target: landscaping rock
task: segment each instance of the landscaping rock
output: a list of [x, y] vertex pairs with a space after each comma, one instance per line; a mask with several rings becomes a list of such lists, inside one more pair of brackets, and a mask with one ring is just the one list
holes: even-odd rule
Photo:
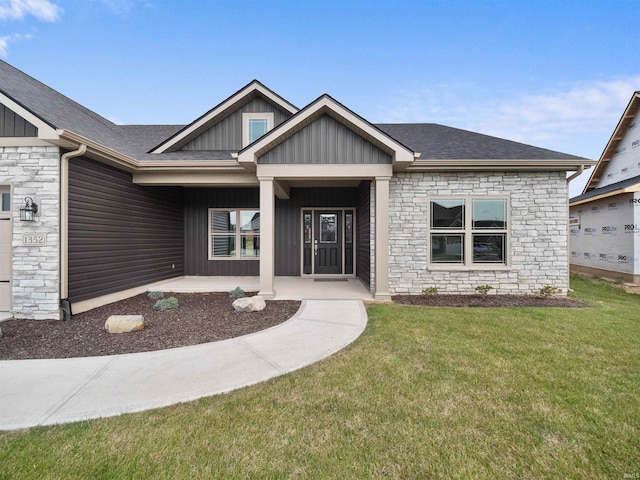
[[261, 311], [266, 307], [266, 303], [262, 296], [254, 296], [250, 297], [240, 298], [234, 301], [232, 305], [236, 311], [241, 312], [248, 312]]
[[127, 333], [137, 331], [144, 329], [144, 317], [141, 315], [112, 315], [105, 321], [105, 330], [109, 333]]

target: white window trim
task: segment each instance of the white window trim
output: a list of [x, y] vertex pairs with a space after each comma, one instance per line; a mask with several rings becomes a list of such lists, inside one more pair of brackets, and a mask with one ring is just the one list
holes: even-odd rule
[[242, 128], [243, 148], [249, 144], [249, 120], [254, 119], [263, 119], [267, 121], [267, 132], [273, 128], [274, 124], [274, 112], [253, 112], [251, 113], [242, 113]]
[[[511, 269], [511, 203], [509, 195], [448, 195], [444, 196], [432, 196], [427, 198], [427, 270], [461, 271], [488, 270], [494, 271]], [[465, 216], [465, 228], [461, 230], [431, 228], [431, 201], [439, 199], [459, 199], [464, 200]], [[506, 215], [507, 229], [484, 229], [480, 230], [472, 228], [472, 200], [506, 200]], [[452, 235], [459, 234], [464, 235], [464, 247], [465, 257], [464, 264], [446, 263], [431, 263], [432, 248], [430, 235], [439, 233]], [[473, 263], [473, 231], [489, 234], [502, 234], [506, 235], [505, 244], [505, 263]]]
[[[259, 208], [208, 208], [208, 225], [207, 229], [208, 235], [208, 260], [213, 261], [227, 260], [236, 261], [259, 260], [260, 254], [250, 257], [244, 257], [241, 255], [242, 251], [242, 233], [240, 227], [240, 211], [259, 211]], [[221, 212], [236, 212], [236, 229], [235, 233], [217, 233], [215, 235], [212, 231], [212, 212], [216, 211]], [[231, 236], [235, 235], [235, 243], [236, 247], [234, 256], [213, 256], [212, 251], [212, 242], [214, 236]], [[260, 238], [260, 233], [258, 233], [253, 235]]]

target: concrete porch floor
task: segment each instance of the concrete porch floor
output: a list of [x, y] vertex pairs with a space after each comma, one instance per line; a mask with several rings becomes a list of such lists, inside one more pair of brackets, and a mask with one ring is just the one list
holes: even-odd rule
[[[279, 300], [334, 299], [345, 299], [372, 300], [373, 296], [359, 279], [355, 278], [328, 279], [289, 277], [274, 277], [274, 287], [276, 295], [274, 299]], [[238, 287], [246, 291], [259, 291], [259, 277], [232, 276], [224, 277], [186, 276], [153, 285], [153, 290], [168, 292], [184, 293], [197, 292], [228, 292]]]

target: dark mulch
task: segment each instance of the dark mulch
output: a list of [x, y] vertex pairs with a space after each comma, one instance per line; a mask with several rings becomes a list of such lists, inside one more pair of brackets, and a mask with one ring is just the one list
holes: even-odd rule
[[565, 297], [544, 297], [529, 295], [469, 295], [447, 294], [438, 294], [436, 295], [399, 295], [392, 297], [395, 303], [402, 304], [424, 306], [453, 307], [556, 307], [581, 308], [588, 307], [588, 305], [576, 299]]
[[[156, 301], [143, 294], [76, 315], [69, 321], [44, 321], [16, 319], [0, 323], [2, 334], [0, 338], [0, 359], [22, 359], [65, 358], [87, 356], [97, 356], [152, 351], [222, 340], [259, 331], [284, 322], [296, 313], [300, 305], [300, 301], [268, 301], [265, 309], [261, 312], [239, 313], [233, 309], [232, 302], [227, 293], [187, 293], [181, 294], [170, 294], [179, 300], [179, 308], [162, 312], [153, 310]], [[104, 329], [105, 319], [114, 314], [140, 314], [144, 316], [145, 329], [137, 332], [117, 334], [109, 334]]]

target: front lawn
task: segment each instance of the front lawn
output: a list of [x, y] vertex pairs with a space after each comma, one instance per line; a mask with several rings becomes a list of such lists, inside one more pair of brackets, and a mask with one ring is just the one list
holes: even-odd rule
[[573, 277], [574, 295], [592, 305], [586, 309], [536, 308], [431, 308], [391, 305], [369, 306], [369, 324], [362, 336], [345, 350], [316, 365], [256, 386], [178, 406], [115, 418], [0, 434], [0, 479], [64, 479], [334, 478], [640, 478], [640, 295], [630, 295], [617, 288]]

